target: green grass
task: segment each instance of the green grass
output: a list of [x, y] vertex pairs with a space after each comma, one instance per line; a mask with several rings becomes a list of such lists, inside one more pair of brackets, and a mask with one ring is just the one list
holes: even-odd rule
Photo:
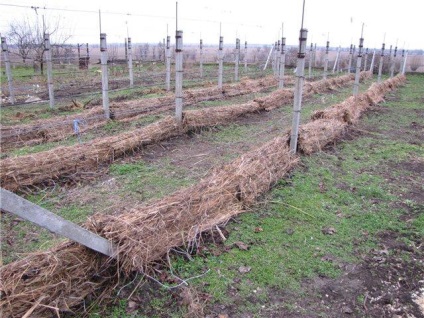
[[[407, 244], [412, 244], [408, 236], [413, 235], [424, 238], [424, 210], [422, 205], [410, 199], [403, 199], [402, 194], [408, 192], [408, 184], [403, 185], [397, 178], [406, 177], [414, 178], [414, 174], [403, 169], [401, 164], [424, 156], [422, 146], [407, 139], [408, 134], [400, 134], [394, 139], [390, 132], [393, 128], [407, 126], [412, 121], [417, 121], [416, 114], [405, 109], [417, 110], [415, 100], [423, 95], [416, 94], [417, 86], [422, 85], [423, 79], [411, 76], [410, 82], [396, 93], [400, 100], [386, 102], [383, 107], [396, 109], [394, 113], [380, 112], [376, 115], [367, 115], [362, 120], [365, 128], [378, 128], [378, 132], [363, 133], [352, 140], [341, 143], [332, 151], [318, 153], [308, 157], [302, 157], [302, 166], [297, 168], [289, 177], [281, 180], [254, 211], [242, 215], [225, 227], [230, 232], [224, 248], [211, 243], [204, 246], [201, 255], [194, 256], [192, 262], [174, 254], [171, 260], [175, 273], [184, 279], [210, 270], [206, 275], [190, 282], [195, 288], [212, 296], [212, 303], [227, 305], [237, 304], [240, 313], [248, 312], [260, 317], [261, 304], [266, 304], [274, 290], [284, 290], [304, 298], [302, 283], [307, 278], [321, 277], [334, 278], [342, 274], [341, 265], [359, 263], [362, 257], [378, 246], [379, 233], [390, 231], [400, 233]], [[224, 143], [241, 141], [250, 132], [247, 126], [229, 125], [215, 133], [216, 140]], [[401, 218], [407, 211], [402, 205], [417, 216], [412, 221], [406, 222]], [[250, 250], [240, 250], [233, 244], [240, 241], [248, 245]], [[248, 266], [252, 269], [243, 275], [239, 271], [240, 266]], [[358, 295], [357, 303], [362, 306], [364, 295]], [[336, 232], [331, 235], [323, 233], [330, 227]], [[284, 303], [286, 309], [294, 308], [291, 303]], [[230, 291], [235, 288], [237, 292], [236, 299]], [[390, 124], [376, 124], [384, 121]]]
[[[424, 156], [424, 152], [418, 136], [401, 132], [407, 129], [412, 121], [423, 123], [417, 115], [422, 109], [422, 103], [416, 101], [422, 97], [423, 76], [411, 76], [407, 85], [391, 95], [376, 114], [372, 112], [362, 118], [361, 125], [362, 133], [357, 135], [351, 140], [339, 143], [334, 149], [302, 158], [302, 164], [284, 179], [279, 181], [270, 193], [248, 213], [243, 214], [225, 227], [229, 232], [224, 246], [208, 243], [204, 245], [200, 255], [193, 255], [191, 262], [180, 256], [171, 255], [171, 263], [177, 275], [185, 279], [210, 271], [202, 277], [190, 281], [190, 285], [200, 292], [211, 294], [210, 304], [228, 305], [237, 304], [240, 313], [249, 312], [259, 317], [263, 303], [267, 304], [273, 292], [284, 290], [298, 297], [305, 297], [302, 282], [316, 277], [337, 278], [342, 272], [341, 265], [359, 263], [362, 257], [378, 246], [378, 234], [387, 230], [403, 234], [405, 242], [411, 244], [410, 235], [424, 237], [424, 216], [422, 204], [411, 199], [405, 199], [402, 195], [407, 194], [411, 184], [405, 183], [403, 178], [419, 179], [413, 173], [402, 168], [402, 164]], [[167, 158], [150, 163], [141, 160], [128, 163], [111, 164], [108, 177], [116, 181], [116, 188], [100, 190], [105, 192], [96, 198], [106, 206], [111, 203], [105, 199], [112, 194], [122, 201], [141, 202], [161, 197], [195, 182], [183, 167], [178, 168]], [[109, 317], [179, 317], [184, 315], [184, 308], [178, 307], [170, 292], [154, 285], [153, 290], [139, 292], [144, 299], [143, 306], [133, 314], [127, 313], [128, 301], [121, 299], [110, 311]], [[232, 124], [203, 134], [202, 138], [211, 141], [215, 146], [250, 142], [255, 134], [266, 126], [281, 125], [281, 132], [285, 129], [280, 122], [282, 116], [291, 114], [291, 106], [274, 111], [275, 116], [264, 124]], [[41, 193], [28, 198], [34, 202], [39, 203], [73, 221], [80, 222], [96, 210], [102, 210], [103, 206], [94, 208], [90, 203], [61, 205], [60, 192], [47, 197]], [[344, 99], [350, 94], [352, 88], [346, 88], [338, 94], [321, 96], [316, 96], [305, 104], [302, 114], [302, 121], [306, 121], [314, 109], [326, 107]], [[35, 230], [28, 227], [16, 228], [23, 243], [27, 234]], [[106, 128], [111, 132], [119, 131], [125, 127], [112, 122]], [[48, 237], [40, 235], [39, 242], [31, 242], [43, 247], [50, 242]], [[249, 251], [240, 250], [233, 244], [240, 241], [248, 245]], [[401, 217], [408, 211], [412, 214], [412, 219], [406, 223]], [[243, 274], [238, 271], [241, 266], [249, 266], [252, 270]], [[287, 309], [295, 307], [287, 300], [282, 306]], [[336, 232], [331, 235], [323, 233], [330, 227]], [[357, 302], [363, 301], [363, 296], [358, 296]], [[140, 121], [156, 120], [151, 117]], [[101, 191], [94, 187], [88, 191]], [[230, 292], [235, 289], [237, 298]], [[394, 113], [383, 111], [390, 108]], [[100, 316], [94, 312], [92, 317]]]
[[118, 191], [124, 195], [129, 192], [138, 197], [142, 201], [148, 200], [154, 198], [159, 198], [182, 187], [190, 185], [193, 181], [183, 173], [183, 169], [179, 170], [172, 166], [165, 160], [158, 165], [152, 165], [141, 161], [134, 163], [118, 163], [110, 165], [110, 175], [118, 178], [118, 180], [122, 186]]

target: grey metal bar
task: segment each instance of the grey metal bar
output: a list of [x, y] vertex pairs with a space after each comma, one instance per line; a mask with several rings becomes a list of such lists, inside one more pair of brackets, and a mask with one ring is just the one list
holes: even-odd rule
[[31, 222], [52, 232], [63, 236], [81, 244], [91, 249], [111, 257], [114, 257], [114, 248], [111, 242], [102, 237], [79, 226], [17, 195], [0, 187], [0, 209], [6, 212], [11, 213]]

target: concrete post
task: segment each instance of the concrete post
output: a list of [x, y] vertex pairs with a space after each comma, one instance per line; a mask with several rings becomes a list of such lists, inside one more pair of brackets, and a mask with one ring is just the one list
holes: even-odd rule
[[341, 72], [341, 62], [340, 64], [341, 58], [341, 52], [342, 54], [341, 50], [341, 46], [339, 46], [339, 59], [338, 59], [336, 72], [339, 73]]
[[134, 84], [133, 67], [132, 50], [132, 46], [131, 39], [129, 36], [127, 40], [127, 44], [128, 64], [129, 72], [130, 84], [130, 88], [133, 88]]
[[266, 69], [270, 59], [272, 53], [274, 48], [272, 45], [271, 48], [267, 58], [266, 62], [264, 66], [263, 71], [265, 71], [265, 69]]
[[176, 33], [175, 64], [176, 69], [175, 88], [175, 94], [176, 110], [175, 117], [179, 125], [183, 124], [182, 123], [183, 96], [182, 86], [183, 82], [183, 31], [177, 29]]
[[286, 39], [285, 37], [282, 37], [281, 44], [281, 55], [280, 60], [279, 79], [279, 88], [283, 88], [284, 86], [285, 65], [285, 49], [286, 43], [285, 45]]
[[369, 71], [373, 74], [374, 64], [375, 60], [376, 50], [374, 50], [373, 55], [372, 57]]
[[317, 61], [316, 57], [317, 49], [317, 43], [314, 44], [313, 59], [313, 67], [316, 68], [317, 66]]
[[50, 231], [68, 238], [89, 248], [108, 256], [113, 257], [115, 256], [114, 250], [115, 249], [111, 242], [102, 237], [79, 226], [31, 202], [26, 200], [19, 196], [7, 190], [0, 188], [1, 199], [0, 204], [1, 210], [18, 216]]
[[49, 34], [45, 33], [44, 36], [44, 41], [46, 58], [47, 70], [47, 81], [49, 96], [49, 104], [51, 109], [55, 108], [54, 107], [54, 89], [53, 85], [52, 68], [52, 64], [51, 47], [50, 43]]
[[6, 69], [7, 78], [8, 82], [9, 93], [9, 97], [11, 104], [15, 104], [15, 98], [13, 86], [13, 81], [10, 63], [8, 48], [7, 44], [6, 39], [5, 37], [1, 37], [1, 48], [3, 53], [3, 57]]
[[203, 41], [204, 40], [200, 39], [200, 77], [203, 78]]
[[274, 49], [272, 57], [272, 66], [275, 77], [277, 74], [276, 60], [277, 52], [277, 42], [275, 42], [274, 45]]
[[363, 70], [366, 71], [367, 67], [368, 56], [369, 52], [368, 54], [368, 48], [366, 48], [365, 53], [364, 59], [364, 63]]
[[223, 85], [223, 36], [220, 36], [219, 41], [218, 59], [219, 63], [218, 78], [218, 88], [220, 88], [221, 89]]
[[127, 38], [125, 38], [125, 44], [124, 42], [125, 46], [125, 59], [128, 63], [128, 45]]
[[311, 43], [309, 53], [309, 61], [308, 61], [309, 63], [308, 78], [311, 78], [312, 76], [312, 71], [313, 55], [313, 43]]
[[299, 47], [296, 72], [296, 77], [294, 98], [293, 115], [292, 129], [291, 133], [290, 146], [290, 150], [293, 154], [297, 152], [297, 146], [299, 126], [301, 109], [304, 80], [305, 54], [306, 51], [307, 29], [301, 29], [300, 32], [299, 43]]
[[402, 50], [403, 63], [402, 64], [401, 74], [404, 75], [405, 73], [406, 67], [407, 55], [407, 51], [405, 54], [405, 50]]
[[348, 68], [347, 73], [351, 73], [352, 60], [353, 50], [353, 45], [351, 44], [350, 46], [349, 55]]
[[385, 43], [383, 43], [382, 46], [380, 58], [379, 65], [379, 67], [377, 81], [379, 84], [381, 81], [382, 71], [384, 59], [384, 57]]
[[166, 90], [169, 91], [170, 91], [171, 72], [171, 60], [170, 41], [170, 36], [167, 36], [166, 43]]
[[276, 67], [277, 75], [279, 78], [280, 72], [280, 62], [281, 58], [280, 49], [280, 40], [278, 40], [277, 42], [277, 46], [276, 63]]
[[107, 48], [106, 37], [106, 33], [101, 33], [100, 36], [100, 40], [101, 62], [102, 84], [102, 99], [104, 114], [107, 119], [110, 119], [109, 101], [108, 90], [108, 67], [107, 63], [108, 59]]
[[240, 39], [237, 38], [236, 41], [235, 61], [235, 81], [237, 82], [239, 79], [239, 71], [240, 53]]
[[326, 79], [327, 77], [328, 66], [329, 56], [329, 41], [327, 41], [326, 44], [325, 56], [324, 65], [324, 69], [323, 78]]
[[247, 41], [245, 41], [244, 56], [244, 70], [246, 74], [247, 72], [247, 53], [248, 55], [247, 46]]
[[336, 58], [333, 66], [332, 73], [334, 74], [337, 68], [339, 62], [340, 50], [341, 50], [340, 45], [337, 51]]
[[361, 36], [360, 40], [357, 58], [356, 65], [355, 82], [354, 80], [353, 94], [354, 96], [358, 95], [359, 91], [359, 83], [361, 68], [362, 56], [363, 42], [364, 40]]
[[390, 71], [390, 77], [393, 77], [394, 76], [396, 60], [397, 52], [397, 45], [394, 50], [393, 58], [391, 62]]

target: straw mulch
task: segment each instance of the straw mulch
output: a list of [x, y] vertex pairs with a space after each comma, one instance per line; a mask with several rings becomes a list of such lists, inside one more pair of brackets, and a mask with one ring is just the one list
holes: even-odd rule
[[19, 147], [37, 144], [49, 141], [54, 141], [63, 139], [74, 134], [73, 127], [73, 120], [78, 119], [84, 121], [84, 125], [80, 126], [82, 132], [88, 127], [92, 129], [100, 125], [104, 125], [106, 123], [106, 119], [101, 108], [96, 107], [85, 112], [84, 115], [78, 114], [58, 118], [38, 120], [30, 124], [7, 126], [2, 126], [0, 131], [1, 135], [1, 146], [3, 151]]
[[268, 110], [268, 111], [282, 106], [282, 105], [290, 103], [293, 99], [294, 95], [294, 93], [292, 89], [279, 89], [264, 97], [258, 98], [253, 101], [257, 102], [263, 109]]
[[371, 106], [383, 100], [385, 94], [403, 83], [407, 79], [402, 74], [380, 83], [375, 83], [364, 93], [349, 97], [341, 103], [337, 104], [325, 109], [314, 112], [312, 116], [312, 121], [304, 125], [300, 126], [299, 131], [298, 144], [299, 150], [306, 154], [310, 154], [314, 152], [319, 151], [326, 145], [334, 141], [342, 135], [348, 125], [357, 123], [362, 113]]
[[298, 148], [301, 151], [305, 154], [310, 154], [319, 151], [326, 145], [342, 135], [346, 128], [348, 124], [337, 120], [327, 119], [317, 119], [319, 120], [312, 121], [306, 124], [299, 127]]
[[258, 112], [264, 109], [258, 104], [258, 103], [251, 101], [246, 103], [227, 106], [218, 107], [214, 107], [198, 110], [193, 110], [184, 112], [184, 116], [183, 125], [187, 130], [195, 130], [204, 127], [211, 127], [226, 123], [233, 121], [239, 117], [245, 115], [249, 113]]
[[248, 102], [243, 104], [209, 108], [201, 110], [193, 110], [184, 112], [183, 126], [179, 129], [173, 117], [169, 117], [147, 126], [115, 136], [99, 138], [85, 144], [56, 148], [51, 150], [13, 158], [0, 159], [0, 180], [4, 188], [14, 191], [24, 187], [50, 180], [71, 176], [82, 171], [90, 171], [97, 170], [100, 165], [106, 164], [123, 155], [137, 148], [176, 136], [191, 130], [196, 130], [202, 127], [209, 127], [230, 122], [242, 115], [270, 109], [287, 104], [292, 100], [293, 92], [285, 89], [280, 89], [263, 98]]
[[97, 139], [89, 143], [65, 147], [58, 147], [51, 150], [23, 156], [15, 158], [8, 158], [0, 160], [0, 179], [3, 188], [14, 191], [22, 187], [39, 183], [64, 176], [70, 176], [78, 172], [98, 169], [99, 165], [114, 161], [114, 159], [145, 145], [151, 144], [181, 134], [181, 130], [176, 123], [173, 117], [169, 116], [165, 118], [142, 128], [110, 137]]
[[52, 317], [59, 316], [60, 311], [71, 311], [71, 308], [82, 304], [88, 295], [93, 296], [109, 291], [117, 282], [117, 270], [115, 262], [76, 243], [65, 242], [45, 252], [34, 253], [22, 259], [4, 266], [0, 268], [0, 311], [3, 317], [23, 317], [26, 313], [28, 317]]
[[[105, 117], [101, 106], [97, 106], [79, 114], [38, 120], [30, 124], [9, 126], [1, 128], [1, 146], [3, 151], [19, 147], [60, 140], [64, 139], [70, 136], [74, 135], [73, 126], [73, 119], [80, 119], [84, 124], [80, 125], [80, 132], [82, 133], [104, 125], [107, 121]], [[263, 90], [265, 85], [270, 86], [275, 80], [275, 76], [269, 76], [258, 80], [242, 80], [240, 83], [224, 85], [223, 90], [216, 87], [196, 89], [184, 91], [184, 103], [186, 106], [195, 104], [201, 101], [221, 99], [227, 96], [237, 96]], [[110, 111], [115, 120], [123, 120], [148, 113], [156, 113], [173, 109], [175, 100], [174, 94], [168, 94], [162, 97], [141, 99], [134, 101], [128, 101], [111, 103], [110, 107]]]
[[[149, 273], [151, 265], [165, 256], [173, 247], [180, 246], [190, 247], [196, 241], [200, 233], [226, 221], [233, 216], [243, 212], [290, 170], [297, 164], [298, 158], [290, 154], [287, 144], [287, 138], [278, 137], [262, 146], [215, 170], [198, 184], [179, 191], [167, 197], [145, 206], [136, 207], [117, 216], [97, 214], [86, 223], [87, 228], [112, 241], [118, 248], [117, 263], [108, 262], [106, 258], [73, 243], [64, 243], [43, 253], [33, 254], [23, 259], [0, 268], [0, 292], [1, 296], [0, 307], [4, 317], [19, 317], [31, 314], [45, 316], [50, 312], [56, 310], [65, 311], [83, 301], [85, 297], [102, 289], [114, 285], [117, 280], [118, 272], [127, 275], [135, 270]], [[318, 119], [301, 127], [299, 142], [301, 149], [306, 153], [320, 150], [325, 144], [334, 140], [334, 136], [339, 136], [347, 126], [346, 122], [336, 119]], [[398, 77], [373, 88], [373, 92], [393, 89], [405, 79]]]
[[351, 96], [341, 103], [332, 106], [323, 110], [315, 111], [312, 115], [312, 120], [321, 119], [333, 119], [345, 122], [349, 124], [355, 124], [359, 119], [359, 118], [364, 111], [371, 106], [376, 104], [384, 100], [384, 95], [389, 91], [396, 88], [406, 80], [405, 76], [398, 75], [398, 76], [389, 79], [381, 83], [373, 83], [367, 91], [362, 94], [358, 94], [357, 96]]
[[85, 224], [88, 228], [111, 240], [118, 248], [119, 265], [108, 264], [106, 258], [77, 245], [69, 243], [63, 244], [46, 252], [31, 255], [23, 259], [0, 268], [1, 281], [0, 286], [1, 297], [0, 304], [4, 317], [20, 317], [32, 309], [34, 314], [45, 316], [53, 307], [65, 312], [71, 307], [82, 302], [85, 297], [104, 287], [110, 277], [109, 287], [116, 283], [118, 270], [126, 275], [136, 270], [148, 273], [152, 264], [165, 256], [171, 248], [179, 246], [188, 246], [197, 240], [201, 232], [211, 229], [243, 211], [254, 203], [257, 198], [266, 192], [291, 169], [296, 165], [298, 159], [290, 154], [286, 138], [276, 138], [261, 147], [240, 157], [229, 164], [217, 169], [196, 185], [179, 191], [165, 198], [142, 207], [137, 207], [117, 216], [95, 215]]
[[179, 191], [161, 200], [142, 209], [133, 209], [124, 214], [115, 216], [111, 215], [96, 215], [90, 221], [89, 229], [110, 240], [118, 246], [120, 265], [125, 272], [130, 272], [135, 269], [145, 271], [147, 266], [154, 260], [160, 259], [171, 247], [187, 245], [194, 240], [199, 233], [212, 228], [234, 216], [253, 204], [259, 196], [267, 192], [273, 184], [280, 179], [297, 163], [298, 159], [290, 154], [287, 144], [287, 138], [277, 137], [259, 148], [243, 155], [229, 164], [214, 170], [208, 177], [192, 187]]

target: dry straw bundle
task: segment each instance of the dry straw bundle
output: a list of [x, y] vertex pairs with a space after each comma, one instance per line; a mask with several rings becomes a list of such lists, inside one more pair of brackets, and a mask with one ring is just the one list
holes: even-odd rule
[[0, 131], [1, 135], [1, 146], [3, 151], [17, 147], [21, 147], [27, 145], [32, 145], [50, 141], [60, 140], [73, 134], [73, 120], [77, 119], [82, 120], [87, 124], [81, 127], [81, 133], [88, 127], [91, 129], [105, 124], [106, 120], [103, 115], [103, 112], [101, 108], [96, 107], [84, 113], [84, 116], [79, 114], [58, 118], [38, 120], [30, 124], [7, 126], [2, 126]]
[[215, 170], [210, 176], [191, 187], [177, 192], [161, 200], [142, 209], [132, 209], [127, 213], [116, 216], [110, 215], [97, 215], [92, 218], [90, 229], [98, 233], [102, 236], [116, 243], [119, 249], [119, 256], [121, 268], [126, 272], [130, 272], [135, 269], [145, 271], [147, 266], [153, 261], [160, 259], [171, 247], [185, 245], [194, 240], [198, 234], [215, 226], [242, 212], [246, 208], [253, 204], [258, 197], [268, 191], [272, 185], [286, 174], [296, 163], [298, 159], [291, 155], [287, 146], [287, 138], [276, 138], [261, 147], [240, 157], [229, 164]]
[[[114, 161], [114, 159], [143, 146], [150, 144], [200, 128], [213, 126], [229, 122], [244, 114], [255, 112], [288, 104], [292, 99], [293, 94], [291, 90], [280, 89], [274, 92], [267, 97], [243, 104], [215, 107], [202, 110], [185, 111], [183, 125], [180, 129], [172, 117], [167, 117], [154, 123], [138, 129], [115, 136], [99, 138], [88, 143], [65, 147], [59, 147], [51, 150], [13, 158], [0, 159], [0, 179], [4, 188], [15, 191], [23, 187], [66, 176], [71, 176], [79, 172], [97, 170], [99, 166]], [[343, 76], [344, 82], [349, 77]]]
[[90, 143], [64, 147], [58, 147], [51, 150], [23, 156], [15, 158], [7, 158], [0, 161], [1, 170], [0, 173], [0, 179], [2, 183], [2, 187], [13, 191], [25, 186], [35, 184], [63, 176], [69, 176], [81, 171], [91, 171], [95, 170], [102, 164], [113, 161], [117, 157], [124, 155], [124, 154], [144, 145], [150, 144], [181, 134], [181, 130], [172, 117], [167, 117], [159, 121], [145, 127], [128, 132], [115, 136], [97, 139]]
[[365, 93], [350, 97], [341, 103], [337, 104], [325, 109], [314, 112], [312, 116], [312, 121], [300, 127], [299, 132], [299, 148], [303, 153], [308, 154], [321, 150], [324, 146], [340, 137], [343, 133], [348, 125], [355, 124], [359, 119], [363, 112], [372, 105], [383, 100], [385, 94], [389, 91], [394, 89], [406, 80], [405, 75], [399, 75], [380, 83], [374, 83]]
[[65, 242], [45, 252], [34, 253], [20, 260], [0, 268], [0, 274], [2, 278], [0, 282], [0, 311], [3, 317], [27, 317], [50, 317], [55, 312], [58, 316], [60, 311], [71, 311], [71, 308], [82, 304], [88, 296], [102, 293], [102, 289], [110, 289], [117, 282], [116, 265], [105, 257], [75, 243]]
[[[286, 138], [276, 138], [263, 146], [244, 155], [227, 165], [215, 170], [211, 175], [192, 187], [186, 188], [147, 206], [134, 208], [126, 213], [116, 216], [96, 215], [87, 223], [88, 228], [113, 241], [118, 247], [119, 269], [127, 274], [135, 270], [148, 271], [153, 262], [160, 260], [173, 247], [186, 245], [195, 240], [200, 233], [226, 221], [233, 216], [242, 212], [297, 164], [298, 159], [290, 155]], [[44, 253], [31, 255], [19, 261], [3, 266], [0, 270], [2, 281], [0, 287], [1, 296], [0, 304], [4, 317], [19, 317], [31, 310], [38, 315], [55, 308], [65, 310], [81, 302], [84, 297], [105, 286], [107, 279], [111, 279], [113, 284], [116, 280], [116, 276], [110, 274], [118, 271], [116, 265], [107, 263], [104, 257], [97, 255], [86, 249], [70, 243], [65, 243]]]
[[319, 151], [326, 145], [330, 142], [334, 140], [338, 137], [342, 135], [348, 124], [337, 120], [331, 119], [319, 119], [310, 122], [304, 125], [301, 125], [299, 129], [298, 146], [299, 150], [306, 154], [311, 154], [315, 152]]
[[291, 89], [280, 89], [271, 93], [264, 97], [258, 98], [253, 101], [257, 102], [262, 108], [266, 110], [271, 110], [279, 107], [283, 104], [287, 104], [293, 100], [294, 94], [293, 90]]
[[[118, 269], [126, 274], [136, 270], [147, 272], [152, 263], [162, 258], [174, 246], [188, 246], [200, 233], [226, 221], [233, 216], [242, 212], [251, 205], [277, 181], [283, 177], [299, 161], [289, 153], [287, 138], [275, 138], [261, 147], [242, 156], [230, 163], [213, 171], [210, 176], [191, 187], [179, 191], [147, 206], [136, 207], [129, 211], [118, 216], [104, 215], [95, 215], [87, 222], [86, 227], [111, 240], [118, 248], [118, 264], [107, 262], [105, 258], [73, 243], [64, 243], [44, 253], [33, 254], [23, 259], [0, 268], [1, 281], [0, 286], [1, 299], [0, 304], [4, 317], [19, 317], [32, 314], [45, 315], [46, 311], [68, 310], [73, 306], [81, 303], [85, 297], [98, 290], [112, 285], [116, 282]], [[348, 124], [340, 119], [319, 119], [302, 126], [299, 139], [301, 149], [306, 153], [319, 150], [343, 131]], [[387, 90], [394, 88], [403, 81], [405, 77], [397, 77], [382, 85], [373, 87], [373, 90], [380, 91], [382, 87]], [[120, 152], [127, 146], [121, 146]]]
[[[104, 125], [107, 121], [104, 115], [102, 107], [96, 106], [85, 112], [78, 114], [57, 118], [38, 120], [30, 124], [9, 126], [1, 128], [1, 145], [3, 150], [12, 149], [18, 147], [60, 140], [64, 139], [74, 134], [73, 127], [73, 120], [77, 119], [83, 121], [84, 125], [79, 128], [81, 133]], [[268, 76], [259, 80], [246, 80], [236, 84], [227, 84], [221, 89], [216, 87], [188, 90], [184, 92], [184, 101], [185, 105], [192, 105], [201, 101], [220, 99], [226, 96], [237, 96], [260, 91], [269, 86], [276, 81], [274, 76]], [[161, 112], [172, 109], [174, 106], [175, 97], [172, 93], [164, 96], [155, 98], [145, 98], [133, 101], [114, 103], [110, 104], [110, 110], [115, 120], [123, 120], [144, 114]]]
[[195, 130], [204, 127], [211, 127], [226, 123], [233, 121], [239, 117], [245, 115], [249, 113], [257, 112], [263, 109], [258, 103], [251, 101], [246, 103], [227, 106], [208, 108], [200, 110], [196, 110], [188, 111], [184, 112], [184, 120], [183, 125], [188, 130]]

